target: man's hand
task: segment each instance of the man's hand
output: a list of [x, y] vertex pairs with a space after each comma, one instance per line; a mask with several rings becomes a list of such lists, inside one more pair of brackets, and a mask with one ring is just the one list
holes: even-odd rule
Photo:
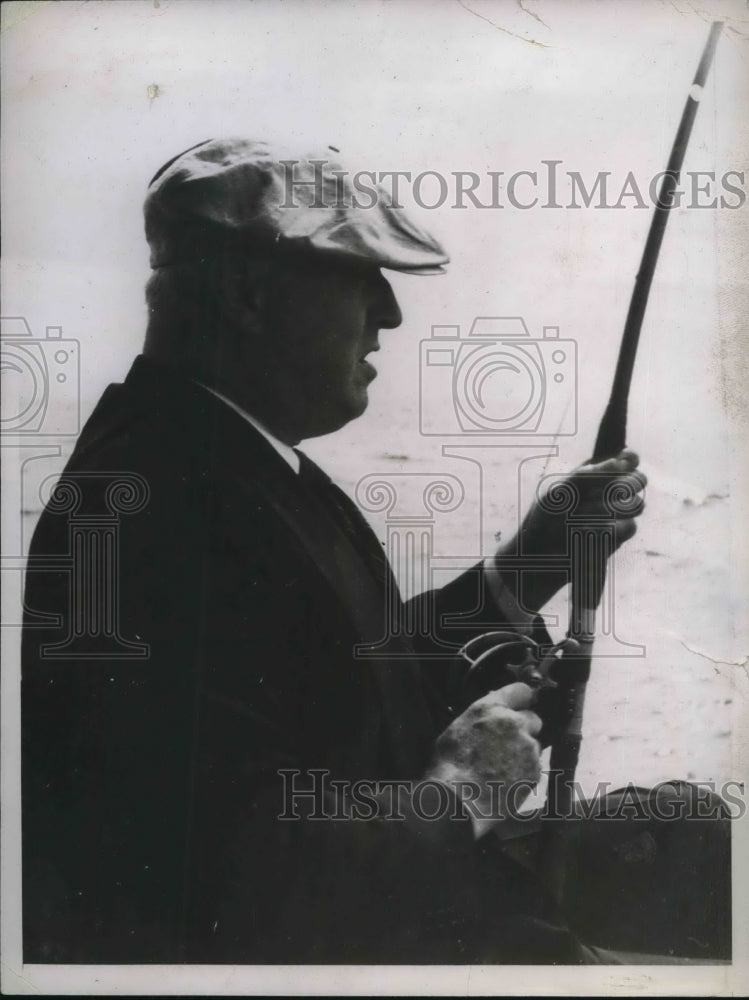
[[503, 570], [503, 559], [510, 557], [557, 557], [567, 555], [568, 525], [571, 513], [575, 521], [583, 523], [590, 517], [590, 523], [614, 523], [614, 551], [634, 535], [637, 529], [635, 518], [643, 511], [644, 503], [641, 494], [647, 483], [645, 475], [638, 470], [639, 458], [634, 452], [624, 449], [614, 458], [600, 462], [581, 465], [547, 494], [548, 500], [543, 497], [535, 501], [525, 518], [518, 535], [497, 550], [494, 561], [504, 581], [529, 610], [538, 611], [565, 584], [564, 572], [549, 570], [523, 571], [521, 593], [517, 593], [517, 567]]
[[434, 758], [426, 776], [452, 786], [460, 798], [464, 800], [473, 820], [475, 835], [479, 835], [490, 825], [508, 814], [508, 800], [514, 810], [520, 805], [540, 778], [540, 747], [534, 736], [541, 731], [542, 721], [530, 708], [536, 693], [524, 683], [512, 683], [483, 697], [472, 704], [446, 728], [436, 741]]

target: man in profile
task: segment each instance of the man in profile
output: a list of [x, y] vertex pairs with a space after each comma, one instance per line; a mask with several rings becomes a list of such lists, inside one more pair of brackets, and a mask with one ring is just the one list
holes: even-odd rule
[[[541, 721], [532, 689], [517, 682], [467, 698], [463, 669], [430, 659], [431, 641], [461, 645], [478, 634], [469, 621], [491, 621], [541, 645], [550, 643], [538, 612], [563, 581], [535, 568], [523, 574], [523, 591], [501, 564], [514, 542], [443, 588], [417, 597], [434, 632], [411, 643], [396, 624], [403, 607], [388, 598], [397, 589], [382, 548], [354, 504], [296, 445], [336, 430], [365, 411], [380, 331], [397, 328], [402, 314], [382, 270], [437, 274], [448, 261], [437, 242], [381, 199], [370, 209], [357, 208], [328, 153], [295, 161], [295, 177], [311, 179], [323, 160], [322, 189], [298, 184], [290, 205], [284, 156], [261, 141], [209, 141], [195, 146], [164, 166], [150, 184], [144, 214], [153, 272], [146, 289], [149, 317], [145, 346], [122, 385], [109, 386], [88, 422], [33, 539], [27, 583], [23, 660], [24, 958], [27, 962], [106, 963], [582, 962], [595, 958], [573, 935], [540, 884], [505, 855], [495, 834], [506, 818], [500, 809], [481, 821], [461, 803], [460, 788], [472, 784], [486, 805], [490, 782], [538, 781]], [[112, 491], [123, 477], [141, 498], [118, 522], [115, 604], [100, 607], [107, 584], [103, 548], [72, 578], [54, 559], [70, 553], [71, 506], [94, 521], [111, 510]], [[601, 511], [601, 476], [645, 486], [635, 455], [627, 453], [572, 473], [586, 510]], [[565, 522], [534, 507], [522, 526], [524, 552], [549, 556], [565, 551]], [[80, 623], [108, 613], [133, 656], [108, 655]], [[401, 787], [426, 779], [434, 801], [418, 810]], [[361, 659], [355, 652], [378, 642], [391, 635], [386, 657]], [[617, 545], [632, 536], [636, 527], [631, 515], [616, 522]], [[353, 815], [351, 788], [369, 787]]]

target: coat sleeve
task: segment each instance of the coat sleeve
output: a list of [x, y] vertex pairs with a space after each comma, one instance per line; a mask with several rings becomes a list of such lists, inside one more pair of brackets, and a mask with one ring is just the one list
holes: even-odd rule
[[415, 621], [428, 622], [428, 628], [417, 631], [413, 641], [423, 666], [424, 685], [436, 713], [445, 726], [465, 707], [462, 686], [468, 667], [465, 661], [457, 657], [458, 650], [472, 638], [487, 632], [501, 630], [515, 631], [530, 638], [541, 646], [553, 643], [540, 614], [530, 617], [526, 613], [513, 618], [507, 607], [514, 602], [498, 602], [483, 562], [478, 562], [442, 588], [427, 591], [413, 598], [409, 603], [408, 615]]

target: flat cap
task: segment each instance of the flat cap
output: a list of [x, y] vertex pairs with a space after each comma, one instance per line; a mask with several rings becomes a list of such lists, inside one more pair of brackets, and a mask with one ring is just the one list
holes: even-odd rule
[[390, 194], [374, 182], [373, 174], [353, 175], [332, 156], [339, 152], [333, 146], [314, 154], [296, 155], [262, 141], [237, 139], [207, 140], [185, 151], [164, 165], [151, 181], [144, 206], [146, 236], [151, 249], [151, 268], [205, 258], [218, 248], [234, 245], [249, 249], [292, 249], [338, 255], [368, 261], [392, 270], [421, 274], [442, 273], [449, 258], [436, 240], [409, 219], [401, 208], [392, 206]]

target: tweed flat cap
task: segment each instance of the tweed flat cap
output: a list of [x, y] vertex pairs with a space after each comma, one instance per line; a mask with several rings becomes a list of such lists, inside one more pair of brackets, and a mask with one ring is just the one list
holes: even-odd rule
[[367, 173], [364, 184], [332, 157], [339, 151], [332, 147], [315, 154], [296, 155], [262, 141], [242, 139], [209, 140], [185, 151], [164, 165], [151, 181], [144, 206], [146, 236], [151, 249], [151, 268], [208, 257], [216, 248], [235, 245], [244, 248], [310, 251], [370, 261], [384, 268], [418, 274], [442, 273], [449, 258], [437, 241], [409, 219], [401, 208], [391, 206], [390, 195]]

